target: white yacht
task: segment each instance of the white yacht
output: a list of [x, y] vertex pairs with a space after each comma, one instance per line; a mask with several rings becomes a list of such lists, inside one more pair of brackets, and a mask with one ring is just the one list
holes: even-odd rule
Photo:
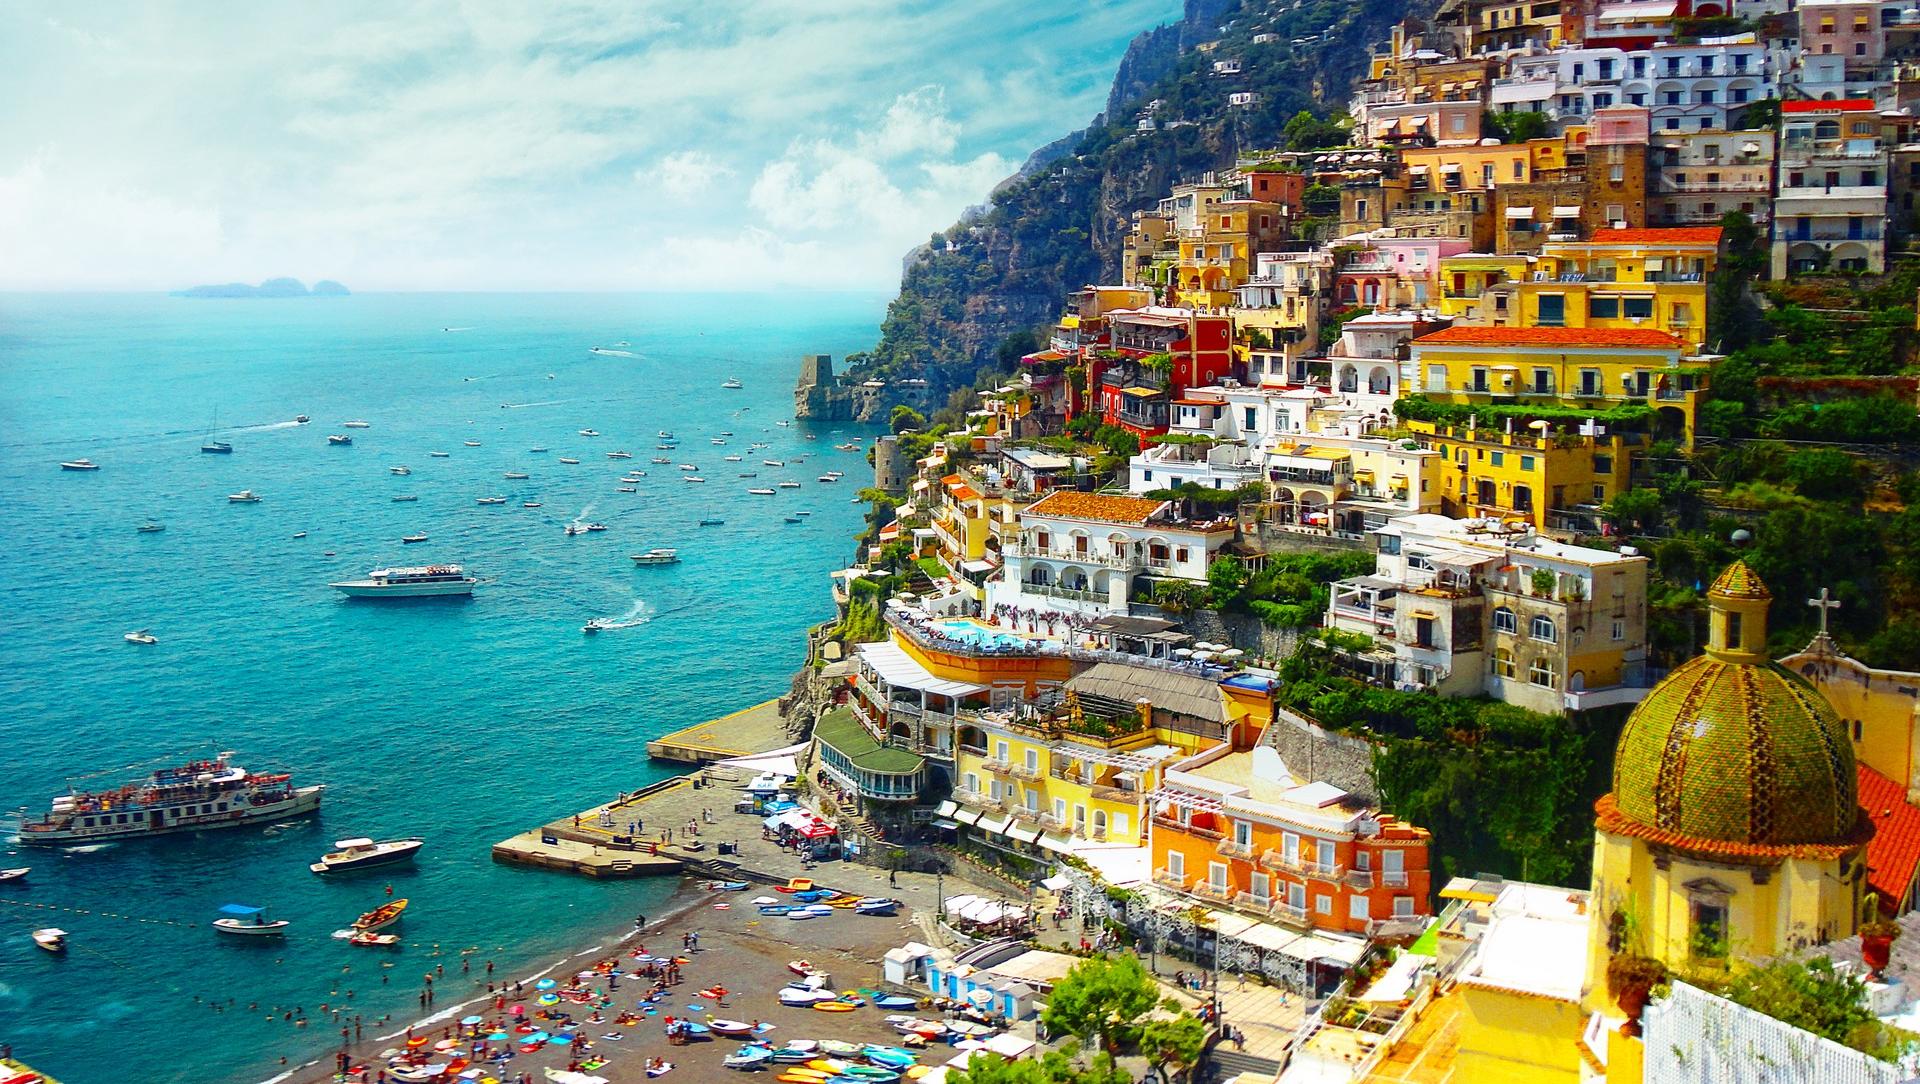
[[89, 459], [84, 458], [71, 461], [60, 462], [61, 469], [71, 471], [96, 471], [101, 468]]
[[661, 565], [675, 563], [679, 561], [676, 550], [669, 548], [655, 548], [640, 554], [630, 555], [630, 559], [634, 561], [636, 565]]
[[425, 842], [419, 837], [380, 841], [364, 837], [335, 841], [335, 850], [322, 856], [320, 860], [310, 865], [310, 870], [317, 874], [342, 872], [412, 860]]
[[353, 439], [351, 435], [343, 434], [331, 434], [326, 438], [329, 444], [335, 446], [346, 446], [353, 444]]
[[229, 495], [228, 500], [232, 503], [259, 503], [263, 497], [248, 489]]
[[633, 458], [630, 452], [623, 451], [613, 451], [606, 453], [607, 458], [615, 460], [625, 460]]
[[150, 645], [157, 644], [157, 639], [145, 629], [141, 629], [125, 634], [124, 638], [127, 642], [140, 645]]
[[578, 434], [584, 437], [597, 437], [601, 435], [597, 430], [590, 428], [578, 430]]
[[722, 383], [721, 388], [729, 390], [738, 390], [743, 388], [743, 383], [736, 377], [732, 377]]
[[402, 597], [471, 595], [478, 578], [468, 576], [459, 565], [434, 565], [428, 566], [380, 568], [369, 571], [365, 579], [336, 582], [329, 585], [352, 597]]
[[389, 468], [390, 474], [401, 476], [406, 476], [411, 474], [411, 469], [403, 465], [396, 465]]

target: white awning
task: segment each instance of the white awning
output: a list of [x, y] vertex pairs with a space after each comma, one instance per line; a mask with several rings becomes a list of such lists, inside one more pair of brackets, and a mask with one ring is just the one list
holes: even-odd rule
[[1508, 207], [1505, 212], [1505, 217], [1509, 220], [1524, 220], [1533, 218], [1535, 210], [1531, 207]]
[[985, 686], [938, 678], [891, 641], [859, 644], [856, 651], [888, 685], [924, 691], [941, 695], [958, 697], [987, 691]]
[[1552, 210], [1552, 216], [1556, 218], [1578, 218], [1582, 213], [1583, 207], [1576, 205], [1555, 206]]
[[952, 818], [956, 816], [958, 812], [958, 807], [956, 803], [951, 801], [943, 801], [936, 807], [935, 816], [940, 817]]
[[1298, 939], [1298, 935], [1266, 923], [1257, 923], [1236, 935], [1240, 941], [1265, 950], [1282, 950], [1288, 944]]
[[979, 829], [990, 834], [1004, 834], [1012, 818], [1002, 815], [988, 815], [981, 818], [976, 824]]
[[1348, 967], [1358, 962], [1365, 949], [1365, 943], [1311, 934], [1301, 937], [1280, 947], [1282, 953], [1305, 961], [1326, 960]]
[[1009, 825], [1006, 833], [1008, 837], [1018, 841], [1031, 843], [1036, 841], [1042, 833], [1038, 827], [1030, 826], [1016, 822]]
[[951, 815], [956, 822], [967, 825], [971, 825], [977, 822], [982, 815], [981, 811], [965, 809], [959, 809]]
[[1072, 839], [1067, 836], [1049, 832], [1042, 835], [1037, 842], [1043, 848], [1062, 853], [1072, 853], [1075, 849]]

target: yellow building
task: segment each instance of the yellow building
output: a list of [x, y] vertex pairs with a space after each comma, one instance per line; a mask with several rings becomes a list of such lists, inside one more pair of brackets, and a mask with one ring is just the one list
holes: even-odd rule
[[[1920, 673], [1876, 669], [1843, 654], [1824, 630], [1803, 651], [1779, 660], [1781, 665], [1805, 678], [1830, 702], [1848, 727], [1856, 760], [1898, 784], [1905, 792], [1909, 803], [1920, 804], [1920, 707]], [[1807, 602], [1825, 608], [1839, 604], [1824, 597]]]
[[1175, 296], [1177, 305], [1205, 310], [1226, 308], [1234, 303], [1236, 289], [1252, 278], [1256, 255], [1265, 243], [1280, 238], [1283, 220], [1277, 203], [1242, 199], [1216, 201], [1196, 213], [1196, 225], [1180, 231], [1178, 262], [1175, 268]]
[[1526, 279], [1533, 268], [1534, 260], [1525, 254], [1462, 253], [1443, 257], [1440, 262], [1439, 311], [1461, 324], [1488, 325], [1504, 325], [1516, 322], [1509, 291], [1502, 291], [1496, 287]]
[[1641, 434], [1584, 435], [1576, 433], [1507, 432], [1487, 427], [1451, 426], [1413, 420], [1407, 424], [1422, 446], [1440, 453], [1434, 484], [1441, 514], [1457, 518], [1487, 517], [1523, 521], [1542, 531], [1596, 532], [1599, 506], [1630, 487], [1632, 455], [1645, 444]]
[[1691, 448], [1698, 400], [1707, 386], [1710, 369], [1705, 361], [1684, 357], [1682, 344], [1671, 335], [1651, 328], [1609, 329], [1554, 327], [1456, 325], [1414, 340], [1410, 355], [1420, 392], [1435, 401], [1465, 404], [1541, 403], [1600, 412], [1626, 404], [1642, 404], [1654, 409], [1653, 433]]

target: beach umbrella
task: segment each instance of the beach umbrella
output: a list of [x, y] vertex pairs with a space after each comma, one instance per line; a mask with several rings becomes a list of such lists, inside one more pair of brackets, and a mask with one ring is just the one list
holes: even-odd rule
[[558, 1003], [559, 999], [556, 995], [549, 993], [540, 996], [537, 1000], [540, 1005], [546, 1006], [550, 1006]]
[[517, 1004], [510, 1008], [509, 1012], [515, 1016], [523, 1016], [525, 1011], [524, 1006]]
[[549, 990], [558, 985], [555, 979], [549, 978], [542, 978], [535, 983], [535, 990]]
[[491, 1042], [504, 1042], [509, 1040], [510, 1036], [504, 1031], [494, 1031], [486, 1037], [486, 1041]]
[[554, 1044], [559, 1044], [563, 1045], [573, 1043], [575, 1036], [571, 1034], [554, 1034], [549, 1041]]
[[1236, 659], [1244, 657], [1246, 653], [1243, 649], [1232, 648], [1220, 654], [1223, 658]]
[[1174, 650], [1173, 653], [1176, 657], [1183, 658], [1191, 657], [1195, 653], [1194, 649], [1182, 647]]
[[464, 1025], [476, 1025], [483, 1022], [482, 1017], [475, 1015], [471, 1015], [462, 1019], [461, 1023]]
[[430, 1040], [425, 1036], [414, 1036], [406, 1040], [406, 1046], [410, 1049], [416, 1049], [425, 1046]]
[[443, 1039], [434, 1044], [435, 1049], [443, 1051], [452, 1049], [459, 1045], [457, 1041], [452, 1039]]

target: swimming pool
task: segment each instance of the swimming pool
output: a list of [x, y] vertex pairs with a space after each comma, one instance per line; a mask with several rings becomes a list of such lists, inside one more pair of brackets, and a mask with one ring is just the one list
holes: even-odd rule
[[948, 619], [935, 622], [934, 627], [942, 635], [977, 648], [1013, 648], [1026, 646], [1032, 638], [998, 630], [968, 619]]

